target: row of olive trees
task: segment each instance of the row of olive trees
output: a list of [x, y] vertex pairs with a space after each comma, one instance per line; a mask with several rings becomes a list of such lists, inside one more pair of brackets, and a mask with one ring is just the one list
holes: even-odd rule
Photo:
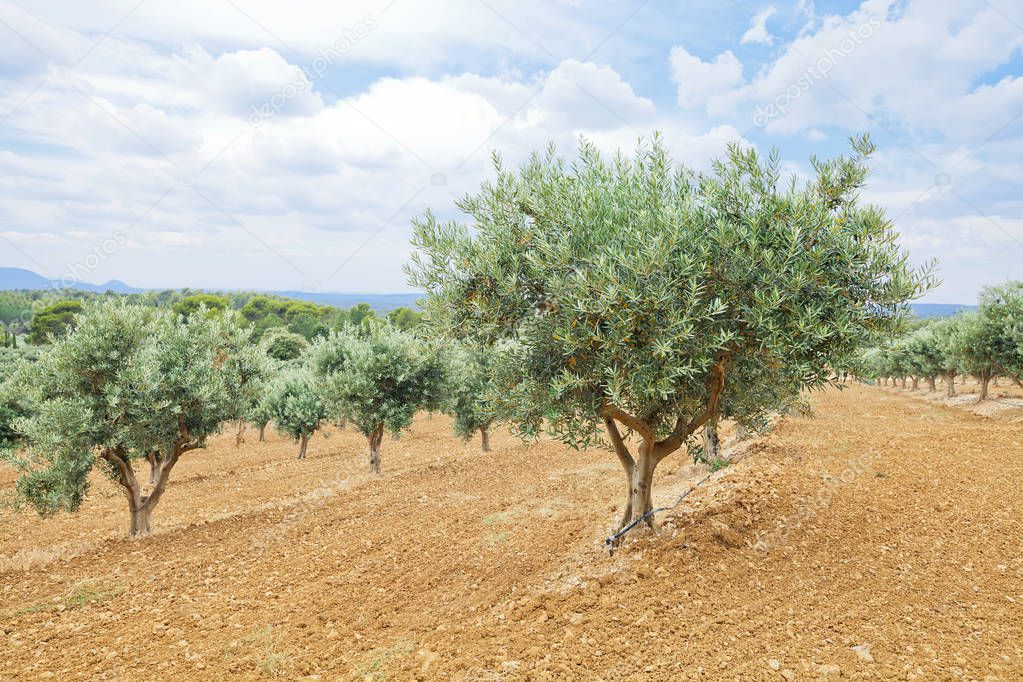
[[957, 376], [975, 375], [979, 383], [979, 400], [988, 399], [990, 382], [996, 377], [1003, 376], [1023, 386], [1023, 282], [1015, 282], [987, 288], [981, 293], [978, 310], [927, 323], [885, 345], [870, 349], [864, 355], [860, 375], [883, 383], [900, 381], [905, 388], [908, 380], [915, 390], [921, 380], [926, 381], [930, 391], [936, 391], [936, 378], [941, 377], [945, 380], [948, 397], [955, 396]]
[[[548, 154], [535, 156], [518, 171], [507, 170], [495, 159], [497, 178], [458, 204], [474, 224], [438, 223], [430, 213], [415, 224], [410, 282], [427, 293], [423, 338], [373, 324], [330, 334], [307, 347], [283, 335], [266, 341], [274, 357], [292, 364], [266, 377], [265, 358], [225, 316], [194, 315], [186, 318], [110, 304], [86, 310], [76, 332], [58, 343], [19, 381], [33, 403], [15, 429], [24, 436], [24, 451], [6, 455], [22, 468], [17, 497], [44, 512], [78, 508], [86, 492], [89, 470], [98, 462], [128, 492], [133, 534], [149, 530], [149, 515], [175, 462], [231, 420], [273, 421], [303, 445], [327, 415], [353, 423], [368, 440], [371, 469], [379, 471], [382, 434], [407, 428], [416, 409], [451, 408], [462, 436], [480, 432], [486, 448], [488, 429], [497, 415], [526, 439], [545, 431], [577, 449], [602, 444], [615, 452], [628, 482], [621, 527], [651, 518], [653, 472], [673, 452], [694, 448], [694, 435], [727, 417], [754, 429], [769, 414], [794, 403], [802, 390], [823, 388], [834, 381], [833, 367], [848, 366], [861, 350], [900, 326], [910, 300], [930, 286], [929, 272], [910, 269], [893, 226], [880, 209], [857, 204], [872, 144], [864, 138], [853, 140], [852, 155], [828, 161], [813, 160], [814, 179], [805, 185], [782, 180], [779, 161], [736, 146], [705, 175], [674, 164], [659, 138], [630, 157], [604, 158], [588, 143], [573, 164]], [[157, 485], [143, 495], [132, 466], [148, 460]], [[440, 352], [453, 346], [484, 350]]]
[[455, 433], [467, 440], [480, 433], [483, 452], [489, 451], [489, 429], [497, 418], [486, 393], [492, 381], [494, 350], [442, 346], [391, 326], [381, 325], [370, 327], [350, 327], [317, 340], [303, 349], [299, 343], [286, 355], [275, 352], [289, 336], [286, 331], [262, 344], [277, 362], [277, 370], [246, 412], [247, 420], [259, 426], [260, 441], [269, 422], [299, 443], [298, 459], [304, 459], [310, 437], [331, 418], [340, 426], [352, 424], [368, 439], [371, 471], [380, 473], [380, 449], [385, 431], [397, 436], [410, 426], [417, 410], [443, 411], [453, 415]]
[[[253, 422], [259, 426], [261, 441], [268, 422], [300, 443], [299, 459], [304, 458], [309, 438], [329, 414], [354, 425], [368, 438], [371, 470], [380, 473], [380, 446], [385, 429], [396, 434], [409, 427], [417, 409], [448, 409], [455, 414], [459, 432], [467, 436], [490, 425], [479, 421], [478, 378], [469, 370], [473, 356], [464, 350], [439, 352], [441, 347], [385, 323], [347, 327], [309, 344], [302, 336], [281, 330], [263, 336], [259, 343], [251, 343], [251, 329], [234, 315], [201, 308], [186, 315], [114, 301], [87, 303], [72, 332], [39, 353], [37, 361], [19, 363], [2, 382], [2, 456], [21, 471], [14, 490], [15, 505], [30, 505], [43, 515], [79, 509], [88, 491], [90, 472], [97, 466], [122, 488], [128, 500], [131, 537], [150, 533], [153, 512], [164, 493], [172, 470], [183, 455], [201, 448], [228, 423]], [[148, 469], [148, 486], [140, 470]]]

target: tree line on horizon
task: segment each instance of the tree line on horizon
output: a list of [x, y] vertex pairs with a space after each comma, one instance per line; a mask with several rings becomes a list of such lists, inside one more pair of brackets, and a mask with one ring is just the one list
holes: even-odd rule
[[[257, 338], [269, 329], [282, 327], [310, 339], [349, 324], [360, 324], [364, 319], [378, 317], [377, 312], [367, 303], [359, 303], [349, 308], [343, 308], [275, 295], [250, 292], [215, 293], [185, 289], [155, 291], [127, 294], [90, 292], [71, 290], [16, 290], [0, 291], [0, 320], [5, 332], [4, 347], [18, 343], [19, 337], [31, 344], [39, 345], [48, 343], [51, 338], [59, 338], [73, 328], [76, 317], [87, 302], [110, 297], [145, 306], [170, 309], [178, 314], [186, 314], [203, 305], [212, 310], [237, 310], [253, 326]], [[409, 307], [399, 307], [382, 314], [388, 321], [403, 329], [409, 329], [421, 321], [423, 314]]]

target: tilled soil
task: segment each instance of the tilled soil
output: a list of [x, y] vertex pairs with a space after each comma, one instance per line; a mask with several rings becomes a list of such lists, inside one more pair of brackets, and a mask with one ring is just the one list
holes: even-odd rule
[[[295, 461], [296, 445], [277, 436], [257, 445], [253, 430], [239, 449], [228, 434], [181, 462], [154, 517], [155, 535], [129, 542], [124, 497], [111, 482], [98, 478], [80, 513], [41, 520], [27, 513], [0, 512], [0, 679], [68, 678], [195, 679], [246, 678], [536, 680], [814, 679], [835, 676], [866, 679], [1023, 680], [1023, 423], [995, 419], [886, 389], [857, 386], [813, 396], [816, 418], [786, 417], [769, 435], [735, 446], [737, 461], [660, 518], [658, 532], [638, 531], [610, 558], [602, 545], [625, 491], [618, 461], [608, 452], [577, 453], [549, 441], [526, 446], [505, 434], [496, 433], [489, 455], [452, 438], [448, 418], [422, 416], [401, 440], [384, 439], [382, 477], [366, 473], [365, 440], [348, 430], [314, 438], [306, 461]], [[706, 473], [679, 453], [658, 468], [655, 503], [668, 505]], [[9, 489], [14, 475], [3, 470], [0, 487]]]

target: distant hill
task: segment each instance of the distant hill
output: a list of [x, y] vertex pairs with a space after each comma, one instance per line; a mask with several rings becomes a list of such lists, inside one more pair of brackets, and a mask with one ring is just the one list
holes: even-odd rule
[[30, 290], [61, 289], [70, 289], [100, 293], [111, 291], [117, 293], [140, 293], [142, 289], [132, 287], [118, 280], [111, 280], [100, 285], [84, 282], [76, 282], [66, 285], [58, 280], [50, 280], [32, 271], [20, 268], [6, 268], [0, 267], [0, 290], [13, 290], [17, 289]]
[[[102, 284], [95, 284], [84, 282], [76, 282], [66, 285], [58, 280], [51, 280], [32, 271], [20, 268], [0, 267], [0, 290], [31, 290], [68, 289], [98, 293], [112, 292], [121, 294], [142, 293], [147, 289], [133, 287], [118, 280], [111, 280]], [[343, 308], [348, 308], [360, 303], [368, 303], [376, 313], [386, 313], [398, 307], [416, 307], [416, 300], [421, 296], [415, 293], [395, 294], [369, 294], [330, 292], [315, 293], [296, 291], [263, 291], [259, 293], [269, 294]]]
[[913, 312], [918, 318], [938, 318], [951, 316], [961, 311], [977, 310], [977, 305], [952, 304], [914, 303], [910, 305]]

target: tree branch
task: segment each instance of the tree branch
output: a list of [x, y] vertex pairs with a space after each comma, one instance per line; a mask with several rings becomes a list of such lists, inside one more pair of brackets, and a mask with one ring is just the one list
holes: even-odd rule
[[644, 421], [624, 411], [605, 402], [601, 409], [601, 415], [605, 420], [609, 418], [615, 419], [621, 422], [640, 435], [645, 441], [654, 442], [654, 433], [651, 427]]
[[125, 489], [128, 497], [131, 510], [135, 510], [139, 505], [139, 487], [132, 468], [127, 458], [123, 456], [118, 447], [117, 450], [106, 449], [101, 453], [101, 457], [107, 461], [113, 463], [118, 469], [121, 476], [121, 484]]
[[610, 416], [603, 416], [603, 420], [613, 446], [618, 457], [627, 475], [630, 477], [635, 466], [635, 462], [623, 440], [615, 422]]
[[654, 447], [654, 455], [658, 462], [679, 449], [689, 436], [708, 422], [717, 412], [719, 400], [724, 388], [725, 380], [724, 365], [728, 354], [722, 351], [715, 354], [715, 361], [708, 379], [708, 387], [710, 395], [704, 410], [690, 421], [686, 423], [683, 417], [679, 417], [672, 433], [666, 438], [656, 443]]

